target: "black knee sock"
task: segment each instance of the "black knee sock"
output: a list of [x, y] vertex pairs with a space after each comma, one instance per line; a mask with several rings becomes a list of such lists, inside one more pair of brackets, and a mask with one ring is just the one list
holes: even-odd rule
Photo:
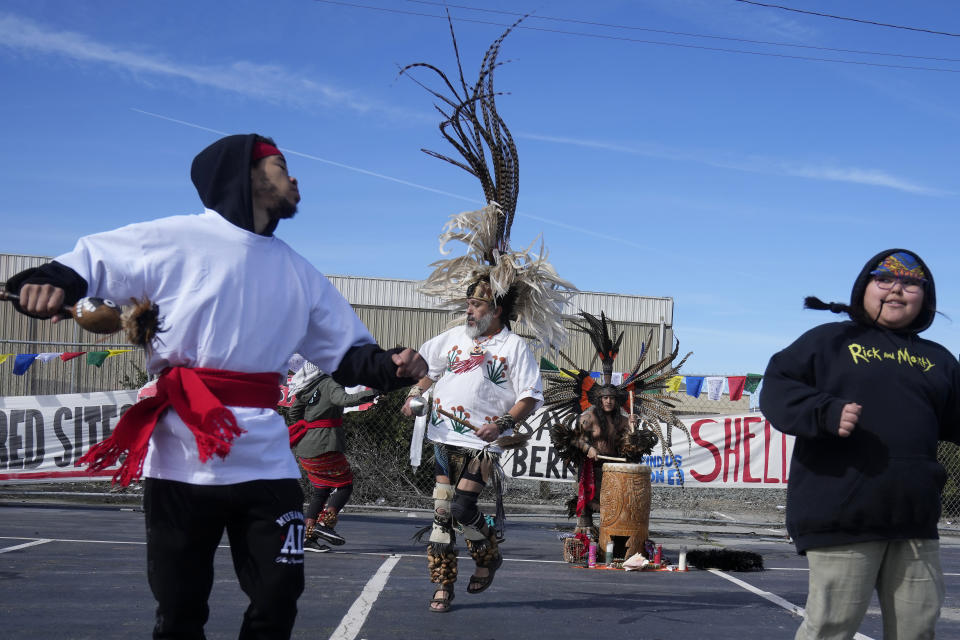
[[325, 506], [332, 491], [332, 488], [326, 488], [319, 489], [314, 486], [313, 493], [305, 514], [305, 518], [315, 520], [320, 512]]
[[339, 487], [334, 490], [327, 500], [326, 504], [326, 508], [332, 510], [336, 513], [339, 513], [345, 505], [348, 502], [353, 490], [353, 485], [350, 484], [345, 486]]

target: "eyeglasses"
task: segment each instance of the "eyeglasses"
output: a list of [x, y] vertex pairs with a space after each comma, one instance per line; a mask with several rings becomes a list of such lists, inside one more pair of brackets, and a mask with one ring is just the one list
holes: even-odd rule
[[883, 275], [876, 275], [873, 280], [879, 289], [886, 291], [892, 289], [895, 283], [899, 283], [903, 292], [911, 294], [919, 293], [923, 288], [926, 280], [910, 277], [893, 276]]

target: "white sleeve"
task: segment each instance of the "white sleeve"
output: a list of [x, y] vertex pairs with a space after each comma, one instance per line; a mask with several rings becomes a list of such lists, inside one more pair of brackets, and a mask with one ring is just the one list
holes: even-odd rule
[[516, 394], [516, 401], [526, 398], [532, 398], [537, 401], [533, 411], [539, 409], [543, 402], [542, 380], [539, 367], [539, 362], [527, 345], [520, 338], [515, 360], [517, 366], [510, 379]]
[[419, 350], [420, 355], [428, 365], [428, 371], [427, 375], [431, 380], [436, 381], [440, 378], [446, 369], [448, 363], [445, 355], [443, 349], [447, 341], [446, 338], [448, 332], [444, 332], [424, 343]]
[[315, 364], [324, 371], [331, 373], [337, 371], [344, 355], [351, 347], [377, 343], [357, 316], [352, 307], [326, 277], [317, 272], [311, 283], [311, 293], [313, 300], [307, 331], [296, 351], [306, 359]]
[[71, 252], [58, 256], [55, 260], [77, 272], [88, 283], [87, 296], [113, 299], [122, 304], [126, 304], [130, 298], [140, 298], [147, 295], [146, 288], [145, 265], [142, 232], [143, 225], [129, 225], [122, 228], [81, 238]]

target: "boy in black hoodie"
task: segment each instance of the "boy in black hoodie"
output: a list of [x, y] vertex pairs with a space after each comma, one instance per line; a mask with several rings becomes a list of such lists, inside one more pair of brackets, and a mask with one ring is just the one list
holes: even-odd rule
[[806, 617], [795, 638], [852, 638], [862, 621], [874, 590], [878, 593], [886, 638], [932, 638], [944, 595], [937, 526], [940, 514], [940, 492], [947, 476], [936, 457], [938, 440], [960, 441], [960, 365], [943, 346], [917, 336], [931, 325], [937, 308], [932, 272], [916, 254], [900, 248], [879, 253], [868, 261], [854, 283], [849, 306], [807, 297], [805, 307], [849, 314], [850, 321], [819, 325], [773, 356], [766, 370], [759, 407], [777, 429], [796, 436], [788, 487], [787, 528], [800, 554], [807, 554], [810, 570]]
[[207, 601], [213, 582], [213, 559], [225, 530], [239, 584], [250, 599], [239, 638], [289, 638], [295, 620], [297, 599], [303, 589], [303, 496], [285, 422], [275, 409], [289, 358], [295, 351], [321, 366], [343, 385], [362, 384], [387, 391], [412, 384], [426, 373], [426, 364], [414, 350], [381, 350], [344, 298], [310, 263], [272, 233], [280, 220], [293, 217], [300, 197], [297, 181], [288, 174], [284, 156], [270, 139], [250, 134], [224, 137], [204, 149], [193, 161], [191, 178], [206, 209], [202, 214], [167, 217], [81, 238], [74, 250], [39, 268], [17, 274], [7, 282], [7, 290], [19, 294], [21, 311], [56, 321], [61, 306], [86, 295], [120, 300], [147, 298], [158, 305], [167, 330], [147, 350], [147, 371], [158, 376], [156, 397], [144, 399], [126, 412], [108, 439], [94, 447], [79, 461], [100, 470], [121, 463], [114, 479], [126, 484], [143, 474], [148, 578], [157, 603], [154, 638], [201, 638], [209, 612]]

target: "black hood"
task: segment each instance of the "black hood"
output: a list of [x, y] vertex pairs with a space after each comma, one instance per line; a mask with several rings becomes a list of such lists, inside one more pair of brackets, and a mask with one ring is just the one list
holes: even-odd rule
[[[251, 155], [257, 134], [239, 134], [225, 137], [213, 143], [202, 151], [194, 158], [191, 169], [191, 178], [205, 207], [215, 211], [231, 223], [255, 234], [250, 181]], [[277, 225], [277, 221], [272, 221], [260, 235], [271, 236]]]
[[929, 328], [933, 321], [936, 313], [936, 298], [934, 278], [929, 268], [915, 252], [905, 249], [895, 248], [880, 252], [867, 261], [854, 283], [849, 304], [851, 318], [858, 322], [870, 325], [874, 324], [874, 318], [869, 318], [863, 306], [863, 300], [866, 288], [872, 277], [870, 272], [875, 269], [878, 263], [893, 253], [905, 252], [915, 257], [925, 272], [927, 281], [924, 290], [924, 302], [921, 311], [911, 324], [898, 332], [913, 333], [919, 333]]

